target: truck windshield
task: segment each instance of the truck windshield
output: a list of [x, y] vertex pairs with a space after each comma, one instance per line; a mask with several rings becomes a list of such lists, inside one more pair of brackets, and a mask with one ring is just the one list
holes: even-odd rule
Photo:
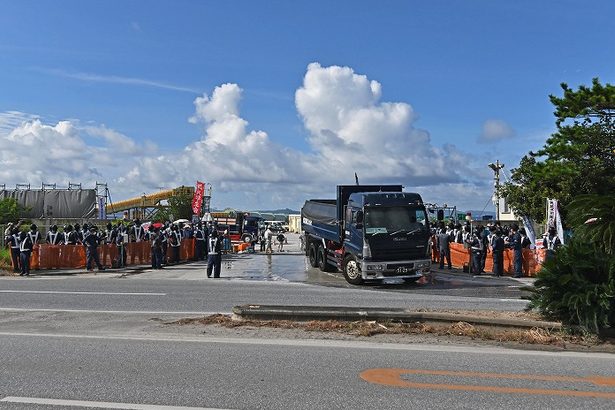
[[365, 209], [365, 233], [369, 234], [403, 232], [401, 231], [410, 232], [424, 229], [426, 225], [426, 215], [424, 209], [414, 207], [400, 206], [393, 206], [391, 207], [370, 207]]

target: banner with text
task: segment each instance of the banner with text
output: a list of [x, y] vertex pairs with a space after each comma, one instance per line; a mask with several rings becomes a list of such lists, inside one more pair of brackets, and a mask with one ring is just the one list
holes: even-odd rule
[[205, 183], [198, 181], [197, 182], [196, 187], [192, 203], [192, 210], [194, 215], [200, 215], [201, 210], [203, 201]]

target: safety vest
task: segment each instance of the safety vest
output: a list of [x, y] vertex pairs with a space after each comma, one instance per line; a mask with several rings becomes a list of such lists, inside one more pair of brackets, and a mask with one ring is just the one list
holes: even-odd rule
[[20, 239], [19, 234], [13, 234], [15, 235], [11, 235], [13, 239], [13, 243], [11, 246], [11, 248], [15, 249], [19, 249], [20, 247]]
[[32, 232], [28, 232], [28, 236], [29, 236], [32, 243], [33, 244], [37, 243], [38, 242], [39, 232], [40, 231], [36, 231], [33, 235]]
[[57, 239], [59, 234], [56, 231], [55, 233], [51, 231], [52, 232], [48, 232], [48, 237], [47, 242], [52, 245], [55, 245], [56, 243], [56, 239]]
[[209, 238], [209, 250], [208, 254], [211, 255], [217, 254], [216, 247], [218, 242], [218, 238], [216, 237], [211, 237], [213, 238]]
[[31, 251], [31, 245], [31, 241], [28, 245], [28, 239], [26, 238], [20, 243], [20, 247], [19, 248], [21, 252], [26, 252]]

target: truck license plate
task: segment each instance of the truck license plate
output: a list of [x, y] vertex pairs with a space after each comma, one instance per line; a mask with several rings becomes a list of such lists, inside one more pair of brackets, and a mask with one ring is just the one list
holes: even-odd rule
[[409, 272], [409, 268], [405, 267], [399, 267], [396, 269], [396, 273], [407, 273]]

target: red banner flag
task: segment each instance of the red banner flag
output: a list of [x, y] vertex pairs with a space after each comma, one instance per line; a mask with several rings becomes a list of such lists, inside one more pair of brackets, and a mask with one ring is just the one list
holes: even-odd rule
[[194, 215], [200, 215], [203, 200], [205, 183], [198, 181], [197, 182], [196, 187], [194, 195], [192, 202], [192, 210]]

